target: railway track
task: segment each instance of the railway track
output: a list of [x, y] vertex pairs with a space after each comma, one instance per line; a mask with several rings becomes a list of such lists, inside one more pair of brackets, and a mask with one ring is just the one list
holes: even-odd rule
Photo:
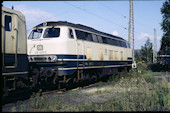
[[[41, 95], [45, 95], [57, 93], [57, 94], [62, 93], [64, 93], [70, 90], [79, 90], [83, 88], [84, 89], [88, 88], [95, 87], [97, 82], [101, 81], [99, 80], [98, 80], [94, 82], [82, 83], [81, 85], [77, 83], [72, 83], [71, 85], [73, 86], [69, 87], [64, 85], [59, 88], [61, 89], [57, 89], [58, 87], [53, 85], [49, 86], [43, 86], [39, 87], [41, 86], [31, 89], [25, 89], [13, 92], [7, 97], [3, 98], [2, 101], [2, 105], [8, 104], [10, 103], [14, 103], [18, 101], [23, 101], [29, 99], [33, 94], [38, 93], [41, 89]], [[103, 78], [102, 81], [105, 82], [107, 81], [108, 77], [107, 78]], [[103, 83], [102, 85], [104, 85]]]
[[[97, 82], [83, 86], [77, 86], [67, 89], [68, 88], [57, 89], [53, 87], [55, 86], [48, 88], [50, 87], [46, 88], [48, 87], [38, 87], [34, 89], [25, 89], [21, 91], [12, 92], [10, 95], [11, 96], [6, 97], [2, 99], [2, 105], [13, 103], [17, 102], [18, 101], [23, 101], [29, 99], [33, 93], [38, 93], [41, 89], [41, 95], [46, 95], [55, 94], [59, 94], [64, 93], [70, 90], [77, 90], [91, 88], [96, 86]], [[104, 85], [104, 83], [101, 84]]]

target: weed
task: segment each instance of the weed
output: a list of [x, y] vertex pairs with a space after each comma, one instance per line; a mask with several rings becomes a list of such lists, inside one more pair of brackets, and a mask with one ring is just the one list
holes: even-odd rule
[[11, 112], [16, 112], [16, 107], [12, 107], [11, 110]]
[[20, 108], [21, 113], [22, 112], [26, 111], [26, 106], [25, 105], [21, 105]]

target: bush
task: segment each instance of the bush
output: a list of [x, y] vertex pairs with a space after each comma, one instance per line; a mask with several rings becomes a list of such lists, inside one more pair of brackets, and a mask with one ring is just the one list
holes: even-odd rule
[[152, 70], [154, 72], [162, 72], [169, 71], [170, 73], [170, 69], [168, 69], [168, 65], [163, 65], [159, 63], [155, 63], [157, 64], [150, 64], [148, 65], [148, 69]]

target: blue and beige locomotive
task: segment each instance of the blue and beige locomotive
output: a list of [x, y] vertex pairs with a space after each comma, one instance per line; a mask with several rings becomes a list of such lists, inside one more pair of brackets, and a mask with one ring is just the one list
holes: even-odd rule
[[70, 83], [82, 83], [79, 81], [95, 81], [105, 76], [117, 73], [123, 70], [130, 70], [132, 63], [132, 50], [129, 45], [127, 41], [120, 37], [116, 36], [96, 30], [90, 27], [79, 24], [75, 24], [63, 21], [54, 21], [42, 23], [34, 27], [31, 31], [28, 37], [27, 44], [28, 47], [27, 51], [29, 62], [31, 66], [30, 68], [32, 73], [32, 78], [35, 84], [58, 84], [60, 88], [61, 83], [67, 84]]

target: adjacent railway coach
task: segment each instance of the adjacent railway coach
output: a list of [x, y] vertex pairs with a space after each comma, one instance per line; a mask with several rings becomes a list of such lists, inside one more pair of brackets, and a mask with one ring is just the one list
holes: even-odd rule
[[33, 78], [34, 83], [37, 84], [44, 82], [48, 83], [52, 83], [54, 84], [62, 82], [67, 83], [71, 80], [75, 82], [83, 80], [90, 80], [94, 79], [101, 78], [106, 75], [118, 73], [121, 69], [127, 70], [131, 68], [132, 62], [132, 50], [129, 45], [127, 41], [120, 37], [116, 36], [96, 30], [90, 27], [79, 24], [75, 24], [63, 21], [58, 21], [56, 22], [48, 22], [42, 23], [34, 27], [30, 33], [28, 39], [28, 49], [27, 51], [28, 57], [31, 67]]
[[28, 68], [27, 49], [27, 42], [26, 31], [25, 16], [21, 13], [18, 11], [12, 9], [6, 8], [2, 6], [1, 17], [1, 24], [2, 22], [1, 31], [1, 52], [2, 76], [2, 83], [3, 95], [8, 95], [8, 92], [17, 89], [15, 88], [20, 86], [19, 83], [21, 83], [21, 79], [27, 79], [28, 75]]

